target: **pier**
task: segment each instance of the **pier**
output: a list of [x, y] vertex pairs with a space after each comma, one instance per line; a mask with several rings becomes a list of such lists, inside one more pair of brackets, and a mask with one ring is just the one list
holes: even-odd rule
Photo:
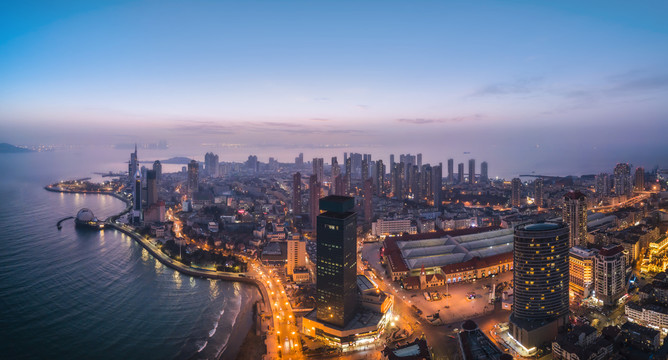
[[73, 216], [68, 216], [70, 217], [66, 217], [62, 219], [57, 222], [57, 226], [58, 230], [61, 230], [62, 228], [61, 224], [63, 224], [61, 223], [67, 220], [72, 219], [75, 217]]

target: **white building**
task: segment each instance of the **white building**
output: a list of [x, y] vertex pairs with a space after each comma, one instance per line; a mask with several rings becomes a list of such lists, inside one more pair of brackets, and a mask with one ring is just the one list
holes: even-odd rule
[[372, 234], [376, 236], [386, 235], [401, 234], [406, 233], [413, 234], [417, 233], [417, 229], [415, 226], [411, 226], [411, 220], [407, 219], [393, 220], [388, 220], [378, 219], [376, 222], [372, 223]]

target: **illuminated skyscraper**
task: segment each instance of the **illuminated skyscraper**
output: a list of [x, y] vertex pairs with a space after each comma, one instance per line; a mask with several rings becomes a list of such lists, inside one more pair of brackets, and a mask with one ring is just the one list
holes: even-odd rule
[[191, 194], [194, 192], [198, 191], [198, 179], [199, 165], [197, 161], [195, 160], [191, 160], [188, 164], [188, 178], [187, 185], [189, 193]]
[[312, 229], [316, 229], [316, 224], [317, 217], [319, 213], [319, 202], [321, 190], [320, 188], [320, 184], [317, 180], [317, 175], [310, 175], [309, 182], [309, 214], [311, 219], [311, 223]]
[[520, 179], [518, 178], [513, 178], [511, 182], [511, 206], [516, 208], [521, 206], [521, 188], [522, 184]]
[[468, 179], [469, 184], [474, 184], [475, 182], [475, 159], [470, 159], [469, 162], [469, 181]]
[[596, 176], [596, 180], [595, 189], [597, 197], [602, 197], [611, 195], [610, 194], [610, 178], [608, 174], [606, 173], [601, 173]]
[[587, 228], [587, 209], [586, 196], [579, 191], [570, 191], [564, 197], [564, 203], [562, 211], [562, 216], [564, 223], [568, 224], [570, 236], [570, 247], [577, 246], [586, 247], [588, 235]]
[[340, 196], [329, 196], [320, 200], [320, 210], [325, 211], [317, 217], [317, 273], [316, 296], [316, 320], [344, 328], [353, 317], [357, 306], [357, 263], [356, 214], [353, 210], [354, 204], [354, 198]]
[[541, 178], [536, 178], [534, 181], [534, 199], [535, 203], [539, 208], [544, 206], [543, 205], [543, 179]]
[[480, 181], [481, 183], [486, 184], [488, 181], [488, 163], [485, 161], [484, 160], [481, 164]]
[[301, 239], [299, 234], [295, 234], [287, 240], [287, 265], [286, 263], [287, 275], [293, 276], [295, 269], [302, 268], [306, 266], [306, 242]]
[[635, 180], [634, 187], [636, 191], [644, 191], [645, 187], [644, 172], [644, 168], [640, 167], [638, 167], [635, 172]]
[[376, 194], [381, 197], [384, 193], [385, 171], [385, 165], [384, 165], [382, 160], [378, 160], [376, 163]]
[[614, 187], [616, 196], [624, 195], [628, 195], [631, 193], [630, 176], [630, 165], [626, 163], [620, 163], [615, 166], [614, 173]]
[[527, 349], [539, 346], [546, 342], [552, 341], [556, 337], [559, 327], [568, 323], [569, 311], [569, 241], [568, 228], [565, 224], [557, 223], [539, 223], [527, 225], [520, 225], [514, 229], [514, 301], [510, 321], [510, 334]]
[[595, 257], [595, 297], [603, 301], [604, 305], [612, 305], [617, 304], [618, 300], [626, 293], [627, 289], [626, 285], [627, 283], [625, 275], [625, 266], [624, 247], [621, 245], [609, 245], [602, 248]]
[[577, 246], [570, 248], [569, 257], [569, 270], [570, 276], [569, 289], [570, 287], [569, 293], [572, 298], [576, 298], [580, 300], [587, 298], [591, 293], [594, 288], [594, 268], [595, 258], [599, 250], [592, 249], [588, 249]]
[[296, 172], [293, 176], [292, 199], [292, 206], [293, 214], [299, 214], [302, 212], [301, 189], [301, 172]]
[[454, 160], [452, 159], [448, 159], [447, 166], [447, 175], [448, 173], [447, 182], [448, 184], [452, 184], [454, 180]]

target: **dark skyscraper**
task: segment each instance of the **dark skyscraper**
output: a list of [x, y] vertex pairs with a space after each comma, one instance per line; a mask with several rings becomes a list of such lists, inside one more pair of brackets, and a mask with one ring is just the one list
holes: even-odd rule
[[348, 157], [345, 164], [346, 170], [346, 175], [344, 179], [345, 191], [346, 194], [350, 193], [351, 189], [352, 169], [352, 158]]
[[457, 181], [459, 184], [463, 184], [465, 176], [464, 175], [464, 163], [459, 163], [458, 166], [458, 177]]
[[323, 183], [324, 179], [324, 159], [322, 158], [313, 158], [312, 166], [313, 168], [313, 174], [317, 176], [317, 181], [321, 184]]
[[484, 184], [486, 184], [488, 181], [488, 163], [485, 161], [484, 160], [481, 164], [480, 178], [480, 182]]
[[522, 184], [520, 179], [518, 178], [513, 178], [511, 182], [511, 207], [519, 207], [521, 204], [521, 188]]
[[162, 179], [162, 165], [160, 161], [158, 160], [156, 160], [153, 164], [153, 171], [155, 171], [156, 175], [157, 182], [159, 185]]
[[432, 189], [433, 195], [434, 205], [437, 209], [441, 206], [441, 202], [442, 180], [442, 163], [437, 166], [432, 167], [433, 180], [432, 183], [433, 191]]
[[395, 161], [395, 157], [393, 153], [392, 155], [391, 153], [389, 162], [390, 170], [391, 172], [393, 168], [394, 170]]
[[147, 192], [147, 208], [154, 204], [158, 201], [158, 196], [157, 175], [155, 170], [149, 170], [146, 172]]
[[364, 192], [363, 190], [364, 198], [364, 218], [366, 223], [370, 225], [373, 215], [373, 206], [372, 202], [373, 194], [373, 182], [371, 178], [367, 178], [364, 182]]
[[133, 223], [138, 224], [141, 222], [142, 214], [142, 204], [141, 181], [141, 173], [140, 169], [136, 169], [135, 176], [134, 185], [133, 208]]
[[217, 177], [218, 175], [219, 159], [218, 155], [214, 154], [211, 152], [205, 154], [204, 172], [209, 176], [213, 177]]
[[337, 176], [341, 174], [341, 169], [338, 163], [337, 157], [336, 156], [331, 158], [331, 178], [332, 186], [334, 186], [335, 180]]
[[534, 199], [535, 203], [539, 208], [544, 206], [543, 205], [543, 179], [541, 178], [537, 178], [534, 182]]
[[188, 178], [187, 185], [188, 191], [191, 195], [194, 192], [198, 191], [198, 179], [199, 165], [196, 160], [191, 160], [188, 164]]
[[639, 191], [644, 191], [645, 184], [644, 175], [644, 168], [640, 167], [638, 167], [635, 172], [634, 190]]
[[361, 170], [362, 181], [364, 182], [365, 180], [369, 178], [369, 161], [367, 161], [366, 159], [362, 161]]
[[137, 146], [135, 143], [135, 151], [131, 154], [128, 169], [128, 182], [131, 184], [135, 184], [132, 182], [136, 179], [134, 179], [136, 173], [138, 169], [138, 159], [137, 150]]
[[469, 184], [474, 184], [475, 182], [475, 159], [470, 159], [469, 162], [469, 176], [468, 180]]
[[452, 159], [448, 159], [447, 166], [447, 172], [448, 176], [447, 180], [448, 184], [453, 184], [454, 180], [454, 160]]
[[309, 214], [311, 219], [311, 223], [312, 229], [316, 230], [316, 220], [319, 213], [319, 202], [321, 189], [320, 188], [320, 184], [317, 180], [317, 175], [314, 174], [309, 177]]
[[357, 303], [357, 264], [356, 213], [352, 211], [354, 204], [354, 199], [350, 197], [338, 196], [328, 196], [320, 200], [320, 210], [325, 211], [317, 217], [317, 246], [316, 255], [317, 259], [316, 312], [317, 320], [343, 328], [354, 316]]
[[564, 223], [539, 223], [527, 225], [521, 225], [516, 228], [514, 234], [514, 300], [512, 312], [510, 319], [510, 334], [525, 347], [530, 348], [538, 346], [555, 338], [557, 334], [558, 327], [568, 323], [569, 309], [569, 229]]
[[348, 175], [342, 175], [340, 174], [334, 178], [334, 194], [343, 196], [345, 191], [344, 189], [345, 185], [345, 180], [344, 178]]
[[626, 163], [620, 163], [615, 166], [614, 171], [614, 187], [616, 196], [629, 195], [632, 191], [630, 183], [630, 165]]
[[293, 175], [292, 200], [292, 204], [293, 214], [298, 214], [302, 212], [301, 197], [301, 174], [302, 173], [298, 172]]

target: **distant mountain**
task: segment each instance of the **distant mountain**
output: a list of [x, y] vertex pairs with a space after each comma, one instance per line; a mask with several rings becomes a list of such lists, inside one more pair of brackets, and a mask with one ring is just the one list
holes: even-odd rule
[[[163, 164], [187, 164], [192, 160], [186, 157], [173, 157], [165, 160], [161, 160], [159, 161]], [[153, 161], [139, 161], [142, 163], [153, 163]]]
[[33, 150], [25, 148], [19, 147], [6, 143], [0, 143], [0, 153], [20, 153], [33, 152]]

